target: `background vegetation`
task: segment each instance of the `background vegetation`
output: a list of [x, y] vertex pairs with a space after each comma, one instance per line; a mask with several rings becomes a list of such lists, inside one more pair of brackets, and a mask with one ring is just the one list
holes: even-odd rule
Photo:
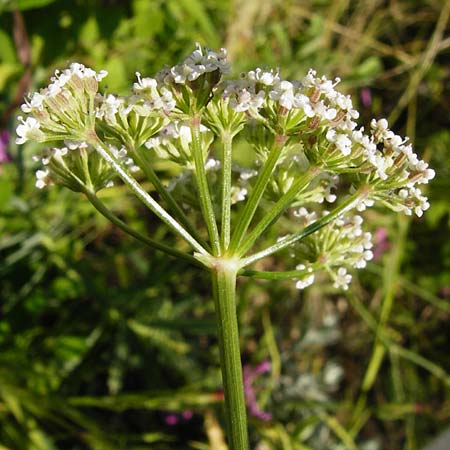
[[[302, 293], [290, 282], [241, 281], [239, 308], [245, 368], [261, 410], [272, 415], [251, 415], [252, 448], [293, 450], [384, 449], [420, 449], [447, 425], [450, 417], [450, 307], [449, 174], [450, 118], [450, 0], [204, 0], [106, 0], [102, 1], [0, 0], [0, 450], [224, 449], [221, 384], [211, 296], [198, 271], [146, 249], [109, 224], [79, 195], [60, 189], [37, 190], [34, 186], [33, 144], [18, 148], [14, 143], [15, 116], [23, 95], [44, 85], [53, 71], [74, 60], [109, 72], [107, 90], [126, 93], [137, 69], [147, 76], [189, 54], [196, 40], [213, 48], [227, 46], [236, 73], [259, 66], [279, 67], [286, 78], [300, 77], [310, 66], [329, 76], [341, 76], [343, 89], [352, 94], [366, 124], [373, 117], [388, 117], [395, 132], [410, 136], [418, 152], [438, 171], [428, 190], [432, 206], [421, 221], [373, 211], [368, 218], [376, 237], [378, 258], [356, 276], [348, 293], [336, 292], [325, 279]], [[103, 194], [109, 206], [135, 227], [169, 243], [172, 237], [118, 185]], [[262, 362], [271, 362], [271, 371], [256, 376], [254, 368]]]

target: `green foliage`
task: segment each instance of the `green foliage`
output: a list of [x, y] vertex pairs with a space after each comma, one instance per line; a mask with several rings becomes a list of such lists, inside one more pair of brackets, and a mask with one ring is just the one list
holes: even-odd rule
[[[387, 8], [384, 2], [310, 0], [305, 2], [229, 1], [78, 1], [19, 0], [0, 2], [0, 112], [3, 128], [14, 129], [14, 116], [9, 109], [16, 95], [41, 87], [55, 68], [74, 60], [109, 70], [108, 91], [124, 93], [135, 70], [147, 75], [187, 54], [196, 40], [213, 47], [227, 46], [236, 71], [252, 69], [260, 62], [280, 67], [287, 77], [297, 78], [310, 68], [343, 78], [347, 91], [357, 98], [363, 88], [370, 92], [370, 103], [360, 100], [363, 121], [374, 115], [382, 117], [393, 109], [396, 132], [410, 135], [420, 155], [438, 171], [427, 192], [432, 206], [422, 222], [386, 220], [373, 211], [367, 221], [386, 230], [389, 249], [361, 275], [345, 297], [323, 281], [301, 295], [288, 281], [240, 281], [241, 297], [239, 306], [244, 364], [252, 366], [265, 359], [272, 361], [272, 372], [255, 380], [259, 406], [273, 415], [272, 421], [250, 420], [252, 445], [272, 449], [371, 449], [392, 448], [419, 449], [449, 422], [449, 380], [448, 331], [450, 286], [449, 202], [449, 109], [448, 36], [436, 27], [448, 7], [448, 1], [399, 1]], [[0, 450], [69, 450], [221, 448], [214, 433], [221, 424], [221, 386], [211, 295], [202, 274], [147, 249], [108, 223], [75, 193], [57, 190], [42, 192], [34, 189], [32, 146], [21, 148], [9, 145], [14, 162], [0, 165]], [[131, 197], [108, 195], [103, 199], [109, 208], [137, 230], [151, 230], [152, 237], [169, 245], [174, 244], [166, 229], [136, 205]], [[29, 39], [34, 79], [24, 88], [19, 82], [27, 68], [13, 39], [14, 22], [11, 10], [21, 9]], [[177, 413], [177, 426], [167, 425], [167, 415]], [[189, 421], [180, 415], [187, 410], [195, 414]], [[422, 67], [425, 55], [432, 55], [427, 67]], [[157, 167], [162, 177], [172, 169]]]

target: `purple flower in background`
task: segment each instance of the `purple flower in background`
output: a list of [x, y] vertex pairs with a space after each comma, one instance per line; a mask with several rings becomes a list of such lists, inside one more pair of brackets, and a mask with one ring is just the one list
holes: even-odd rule
[[10, 134], [8, 130], [0, 130], [0, 164], [2, 164], [11, 161], [12, 158], [8, 152], [8, 146], [10, 139]]
[[363, 107], [368, 108], [372, 105], [372, 96], [370, 88], [369, 88], [366, 87], [361, 90], [360, 95], [361, 102], [363, 106]]
[[183, 419], [187, 421], [193, 418], [193, 412], [189, 410], [184, 410], [181, 415]]
[[193, 417], [193, 412], [189, 410], [184, 410], [181, 414], [179, 413], [171, 412], [165, 415], [164, 420], [165, 423], [170, 426], [174, 426], [180, 423], [190, 421]]
[[255, 417], [263, 421], [268, 421], [272, 419], [272, 415], [270, 413], [262, 411], [257, 404], [256, 396], [256, 392], [254, 388], [253, 383], [255, 379], [258, 375], [270, 372], [271, 368], [271, 363], [267, 359], [255, 367], [251, 367], [248, 365], [244, 365], [243, 372], [244, 390], [246, 401], [250, 414]]
[[386, 252], [390, 248], [390, 244], [388, 238], [388, 232], [386, 228], [380, 227], [375, 231], [374, 236], [373, 259], [378, 260], [381, 258], [382, 254]]
[[165, 418], [165, 423], [170, 426], [174, 426], [178, 423], [179, 419], [178, 415], [176, 414], [168, 414]]

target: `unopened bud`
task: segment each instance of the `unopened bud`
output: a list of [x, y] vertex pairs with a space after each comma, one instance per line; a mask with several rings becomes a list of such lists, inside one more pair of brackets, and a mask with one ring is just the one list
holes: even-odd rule
[[84, 86], [86, 91], [91, 94], [94, 94], [98, 92], [98, 81], [93, 77], [88, 77], [84, 79]]

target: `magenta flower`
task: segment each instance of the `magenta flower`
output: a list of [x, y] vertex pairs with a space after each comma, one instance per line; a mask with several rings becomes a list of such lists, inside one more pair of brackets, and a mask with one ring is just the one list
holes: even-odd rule
[[366, 87], [361, 90], [360, 95], [361, 103], [363, 107], [368, 108], [372, 105], [372, 96], [370, 88], [369, 88]]
[[8, 147], [10, 139], [10, 134], [8, 130], [0, 130], [0, 164], [2, 164], [11, 161], [11, 157], [8, 151]]
[[176, 414], [168, 414], [165, 418], [165, 423], [170, 426], [174, 426], [178, 423], [179, 419], [178, 415]]
[[164, 422], [168, 425], [170, 426], [174, 426], [180, 423], [186, 422], [190, 421], [193, 417], [193, 412], [189, 410], [186, 410], [181, 413], [171, 412], [166, 414], [164, 418]]
[[272, 414], [261, 410], [257, 403], [256, 396], [256, 392], [253, 383], [255, 379], [258, 375], [270, 372], [271, 368], [271, 364], [269, 360], [265, 360], [255, 367], [252, 367], [248, 365], [243, 366], [243, 370], [244, 392], [248, 409], [250, 414], [255, 417], [263, 421], [268, 421], [272, 419]]
[[374, 234], [373, 258], [375, 261], [380, 259], [383, 254], [390, 249], [390, 243], [388, 237], [388, 233], [387, 228], [381, 227], [376, 230]]

